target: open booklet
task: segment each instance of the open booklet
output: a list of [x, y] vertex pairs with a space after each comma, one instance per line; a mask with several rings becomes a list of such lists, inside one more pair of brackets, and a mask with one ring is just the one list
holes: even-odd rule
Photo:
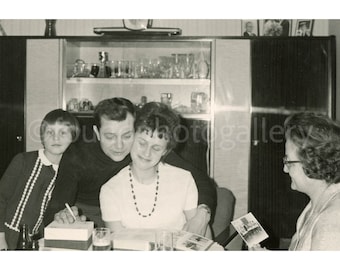
[[[116, 250], [154, 250], [155, 234], [156, 231], [151, 229], [125, 229], [117, 233], [112, 233], [113, 247]], [[190, 251], [199, 251], [208, 250], [213, 243], [213, 240], [206, 238], [202, 236], [184, 231], [173, 231], [173, 238], [174, 246], [175, 250]]]
[[213, 243], [214, 243], [213, 240], [204, 237], [196, 234], [184, 231], [180, 231], [176, 233], [174, 233], [174, 241], [177, 245], [175, 246], [177, 250], [201, 251], [208, 250]]
[[241, 237], [244, 241], [247, 244], [248, 248], [252, 247], [257, 244], [269, 237], [268, 235], [260, 224], [251, 212], [249, 212], [249, 213], [231, 222], [231, 223]]

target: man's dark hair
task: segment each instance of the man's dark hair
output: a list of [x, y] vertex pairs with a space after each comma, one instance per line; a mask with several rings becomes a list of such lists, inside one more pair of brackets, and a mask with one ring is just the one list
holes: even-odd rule
[[115, 97], [116, 98], [107, 99], [100, 101], [96, 107], [95, 106], [94, 115], [94, 123], [97, 127], [99, 130], [101, 126], [101, 117], [104, 117], [109, 120], [120, 121], [124, 121], [126, 118], [128, 113], [130, 113], [135, 119], [135, 108], [132, 102], [127, 99], [123, 98], [119, 98]]

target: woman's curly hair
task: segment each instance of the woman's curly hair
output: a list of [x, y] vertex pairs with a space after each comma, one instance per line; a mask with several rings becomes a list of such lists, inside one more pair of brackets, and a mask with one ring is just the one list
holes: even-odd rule
[[150, 102], [145, 104], [140, 111], [138, 111], [134, 125], [135, 131], [144, 132], [144, 131], [149, 132], [153, 135], [154, 131], [157, 131], [159, 138], [164, 138], [168, 141], [167, 145], [167, 149], [170, 150], [174, 148], [177, 145], [180, 128], [180, 120], [179, 116], [176, 112], [166, 105], [162, 103], [158, 102]]
[[338, 123], [325, 115], [319, 113], [309, 112], [304, 112], [291, 115], [286, 119], [284, 124], [286, 140], [289, 140], [295, 144], [298, 148], [297, 154], [302, 164], [305, 174], [309, 177], [315, 179], [323, 180], [330, 184], [340, 182], [340, 127]]

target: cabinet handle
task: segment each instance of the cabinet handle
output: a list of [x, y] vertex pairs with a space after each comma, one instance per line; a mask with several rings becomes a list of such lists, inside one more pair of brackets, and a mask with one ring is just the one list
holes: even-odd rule
[[257, 146], [260, 142], [259, 140], [252, 140], [252, 142], [253, 146]]
[[20, 135], [16, 136], [17, 141], [21, 142], [22, 140], [22, 136], [18, 136]]

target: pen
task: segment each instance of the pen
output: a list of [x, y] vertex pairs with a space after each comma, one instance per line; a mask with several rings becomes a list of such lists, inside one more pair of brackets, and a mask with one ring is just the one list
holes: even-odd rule
[[76, 220], [76, 218], [71, 208], [68, 203], [65, 203], [65, 205], [68, 210], [74, 219], [75, 222]]

